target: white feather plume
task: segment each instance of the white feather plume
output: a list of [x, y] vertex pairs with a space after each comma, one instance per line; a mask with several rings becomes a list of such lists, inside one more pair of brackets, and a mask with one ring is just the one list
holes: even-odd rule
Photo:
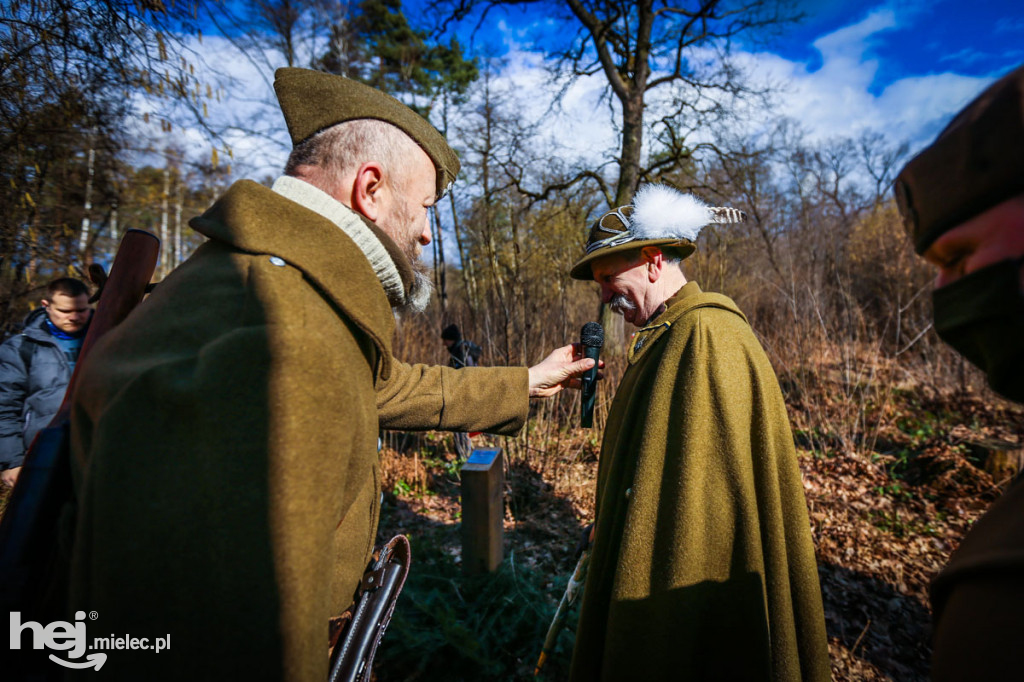
[[668, 186], [657, 184], [645, 184], [638, 189], [633, 202], [634, 210], [630, 220], [630, 232], [638, 239], [653, 239], [674, 238], [695, 240], [703, 227], [716, 220], [709, 206], [692, 195], [683, 193]]

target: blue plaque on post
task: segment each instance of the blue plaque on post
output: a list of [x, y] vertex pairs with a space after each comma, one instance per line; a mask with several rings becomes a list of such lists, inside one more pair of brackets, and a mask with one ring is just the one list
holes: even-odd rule
[[500, 454], [500, 449], [475, 449], [465, 463], [465, 465], [473, 465], [473, 470], [483, 470], [489, 468]]

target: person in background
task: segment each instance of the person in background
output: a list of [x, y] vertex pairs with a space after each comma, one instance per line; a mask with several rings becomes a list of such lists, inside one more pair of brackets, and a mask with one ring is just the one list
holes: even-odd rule
[[[1024, 69], [1023, 65], [1004, 76], [958, 113], [932, 144], [902, 168], [893, 189], [907, 231], [917, 252], [938, 269], [933, 293], [934, 327], [940, 338], [985, 373], [989, 386], [1007, 399], [1024, 404]], [[973, 527], [930, 587], [934, 625], [932, 675], [933, 680], [1021, 680], [1023, 675], [1018, 648], [1024, 635], [1024, 484], [1020, 475]]]
[[[481, 348], [471, 341], [462, 338], [460, 328], [455, 324], [451, 324], [442, 331], [441, 338], [449, 353], [449, 366], [456, 369], [478, 366], [481, 353]], [[457, 432], [453, 434], [455, 443], [456, 452], [461, 462], [465, 461], [471, 453], [473, 448], [471, 439], [469, 434], [465, 432]]]
[[11, 487], [16, 481], [28, 447], [38, 432], [49, 424], [61, 405], [84, 339], [92, 313], [88, 299], [88, 287], [78, 279], [63, 277], [49, 283], [40, 307], [27, 316], [21, 332], [10, 337], [0, 345], [0, 470], [0, 482]]

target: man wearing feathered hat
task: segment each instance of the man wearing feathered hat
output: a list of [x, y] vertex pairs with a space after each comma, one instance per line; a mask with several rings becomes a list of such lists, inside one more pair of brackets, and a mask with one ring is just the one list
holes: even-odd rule
[[70, 586], [71, 611], [97, 612], [103, 630], [139, 638], [172, 635], [173, 646], [156, 657], [135, 651], [112, 655], [103, 672], [116, 679], [263, 679], [321, 681], [327, 678], [328, 619], [349, 605], [373, 550], [382, 493], [376, 442], [379, 428], [473, 430], [512, 434], [526, 421], [529, 395], [550, 395], [593, 361], [573, 362], [569, 345], [532, 368], [451, 368], [404, 364], [391, 356], [395, 309], [422, 307], [428, 294], [415, 270], [420, 249], [430, 241], [428, 210], [458, 174], [459, 161], [442, 136], [427, 121], [389, 95], [345, 78], [303, 69], [278, 69], [274, 86], [294, 145], [283, 175], [271, 187], [240, 180], [190, 225], [209, 239], [119, 327], [104, 338], [83, 368], [73, 407], [72, 444], [77, 503]]
[[572, 665], [571, 680], [677, 679], [694, 680], [828, 680], [830, 673], [822, 604], [805, 500], [784, 401], [772, 367], [741, 311], [724, 295], [704, 292], [684, 276], [680, 261], [694, 252], [697, 234], [706, 224], [737, 222], [745, 216], [733, 208], [710, 208], [695, 198], [664, 186], [648, 185], [639, 189], [632, 205], [606, 212], [592, 227], [584, 256], [571, 268], [572, 277], [599, 283], [602, 300], [638, 328], [628, 348], [628, 365], [609, 412], [600, 455], [593, 544]]

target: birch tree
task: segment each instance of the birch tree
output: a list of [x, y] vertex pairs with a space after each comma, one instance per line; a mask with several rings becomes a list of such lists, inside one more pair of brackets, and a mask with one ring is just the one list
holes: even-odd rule
[[197, 79], [186, 39], [199, 32], [199, 24], [220, 4], [198, 0], [169, 3], [126, 0], [13, 0], [0, 4], [0, 328], [23, 310], [38, 281], [71, 271], [83, 274], [104, 224], [101, 214], [112, 207], [110, 174], [129, 143], [125, 136], [127, 118], [137, 115], [167, 130], [171, 121], [156, 115], [147, 117], [133, 109], [136, 93], [163, 101], [160, 111], [183, 111], [204, 127], [203, 104], [208, 94]]

